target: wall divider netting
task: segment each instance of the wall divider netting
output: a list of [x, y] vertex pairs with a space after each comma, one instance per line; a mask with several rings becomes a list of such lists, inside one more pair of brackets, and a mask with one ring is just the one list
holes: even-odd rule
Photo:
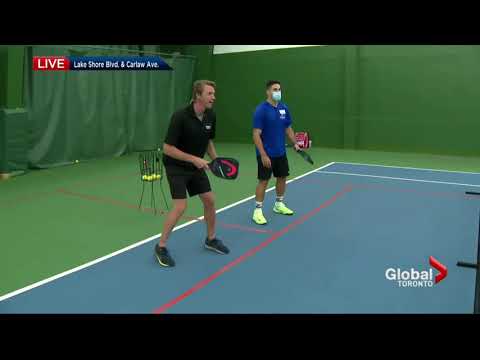
[[130, 152], [161, 147], [171, 115], [177, 108], [187, 104], [190, 100], [195, 62], [195, 58], [190, 56], [161, 56], [172, 67], [173, 71], [106, 71], [32, 72], [32, 56], [57, 56], [133, 55], [119, 50], [93, 49], [71, 46], [62, 47], [34, 46], [26, 49], [27, 53], [25, 57], [24, 93], [25, 105], [28, 110], [28, 160], [30, 168], [41, 168], [68, 164], [77, 158], [82, 160], [113, 156], [119, 156]]

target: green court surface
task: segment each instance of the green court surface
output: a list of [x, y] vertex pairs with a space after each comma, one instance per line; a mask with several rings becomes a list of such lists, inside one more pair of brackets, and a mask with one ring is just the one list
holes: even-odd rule
[[[137, 153], [120, 157], [94, 160], [72, 165], [33, 171], [24, 176], [19, 176], [0, 182], [0, 213], [1, 225], [0, 258], [0, 296], [88, 262], [160, 233], [164, 215], [161, 211], [155, 216], [150, 208], [150, 193], [147, 187], [143, 212], [137, 209], [142, 186], [138, 174]], [[348, 162], [447, 170], [480, 172], [480, 164], [477, 158], [403, 153], [393, 153], [369, 151], [312, 148], [310, 152], [315, 162], [313, 167], [289, 149], [290, 179], [331, 162]], [[240, 160], [240, 175], [236, 181], [226, 181], [210, 176], [218, 209], [254, 195], [256, 183], [256, 162], [253, 144], [217, 144], [218, 155], [234, 157]], [[183, 223], [202, 215], [202, 205], [197, 197], [189, 202]], [[158, 208], [165, 208], [156, 182], [156, 203]], [[198, 233], [199, 243], [203, 241], [204, 233]], [[169, 193], [166, 181], [163, 185], [167, 197]], [[222, 237], [222, 227], [218, 226], [218, 234]], [[244, 217], [250, 217], [252, 213], [246, 213]]]

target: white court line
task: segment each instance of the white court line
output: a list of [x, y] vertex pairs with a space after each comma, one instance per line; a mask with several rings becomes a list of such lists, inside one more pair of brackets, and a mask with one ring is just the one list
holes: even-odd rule
[[376, 167], [393, 168], [406, 169], [415, 170], [426, 171], [441, 172], [454, 173], [467, 174], [480, 175], [480, 173], [474, 172], [457, 171], [447, 170], [435, 169], [421, 168], [409, 167], [393, 166], [381, 165], [373, 164], [361, 163], [339, 162], [334, 162], [337, 164], [356, 165], [365, 166]]
[[[159, 237], [162, 233], [159, 233], [148, 238], [111, 253], [79, 266], [50, 277], [4, 295], [0, 297], [0, 302], [53, 281], [101, 262], [149, 242]], [[254, 195], [251, 196], [217, 210], [216, 214], [226, 210], [252, 199], [256, 196]], [[297, 180], [308, 175], [335, 164], [332, 162], [321, 167], [308, 172], [300, 176], [294, 178], [287, 181], [289, 183]], [[175, 231], [202, 220], [203, 216], [196, 219], [175, 227], [172, 231]], [[265, 191], [268, 192], [276, 188], [273, 186]]]
[[393, 177], [373, 175], [361, 174], [341, 172], [325, 171], [316, 171], [316, 173], [321, 174], [325, 174], [344, 175], [349, 176], [368, 177], [384, 179], [397, 180], [417, 182], [430, 183], [444, 184], [449, 185], [468, 186], [471, 187], [480, 187], [480, 185], [468, 184], [450, 182], [446, 182], [430, 180], [415, 179], [407, 178]]

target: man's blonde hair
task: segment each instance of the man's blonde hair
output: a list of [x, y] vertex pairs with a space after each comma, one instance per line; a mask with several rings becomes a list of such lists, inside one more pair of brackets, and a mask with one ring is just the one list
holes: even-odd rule
[[193, 83], [192, 97], [191, 102], [193, 102], [196, 100], [197, 96], [197, 95], [201, 95], [203, 91], [205, 86], [207, 85], [211, 86], [215, 89], [216, 89], [216, 85], [215, 82], [208, 80], [198, 80]]

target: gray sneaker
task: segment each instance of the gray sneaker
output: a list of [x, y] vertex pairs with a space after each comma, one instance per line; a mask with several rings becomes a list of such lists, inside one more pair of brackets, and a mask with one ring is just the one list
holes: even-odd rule
[[208, 237], [205, 242], [205, 248], [216, 252], [222, 254], [227, 254], [229, 253], [229, 249], [222, 243], [222, 241], [216, 238], [212, 239], [213, 240], [208, 240]]
[[159, 244], [156, 244], [155, 249], [155, 254], [158, 261], [161, 266], [168, 267], [174, 267], [175, 263], [173, 259], [170, 255], [166, 247], [160, 247]]

